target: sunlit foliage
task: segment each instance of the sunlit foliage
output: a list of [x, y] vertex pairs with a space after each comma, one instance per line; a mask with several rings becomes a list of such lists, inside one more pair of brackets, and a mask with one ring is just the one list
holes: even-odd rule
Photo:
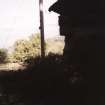
[[12, 54], [14, 61], [15, 62], [23, 62], [28, 59], [36, 56], [40, 55], [40, 38], [39, 34], [32, 34], [29, 38], [29, 40], [24, 39], [18, 40], [15, 42], [14, 46], [14, 50]]

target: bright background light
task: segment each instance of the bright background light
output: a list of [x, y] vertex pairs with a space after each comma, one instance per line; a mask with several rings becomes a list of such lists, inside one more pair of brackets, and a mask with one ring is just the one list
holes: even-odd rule
[[[14, 41], [16, 41], [18, 39], [26, 38], [33, 33], [38, 33], [39, 31], [39, 0], [0, 0], [0, 47], [6, 47], [6, 48], [12, 45], [13, 45]], [[58, 17], [58, 15], [57, 14], [52, 12], [50, 13], [48, 12], [48, 8], [55, 2], [57, 1], [55, 0], [43, 0], [44, 2], [44, 14], [45, 32], [45, 38], [53, 37], [59, 35]]]

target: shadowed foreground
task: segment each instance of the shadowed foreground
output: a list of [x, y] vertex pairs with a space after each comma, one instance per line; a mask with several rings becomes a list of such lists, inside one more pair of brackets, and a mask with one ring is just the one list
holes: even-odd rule
[[21, 70], [15, 71], [1, 71], [0, 74], [0, 105], [69, 105], [67, 104], [71, 103], [71, 105], [77, 105], [75, 104], [81, 105], [85, 102], [82, 102], [85, 100], [86, 92], [86, 85], [83, 79], [82, 73], [75, 67], [69, 66], [71, 65], [66, 65], [63, 61], [63, 57], [60, 55], [53, 55], [53, 54], [44, 58], [43, 60], [39, 57], [34, 60], [34, 62], [33, 66], [30, 66], [26, 69], [22, 71]]

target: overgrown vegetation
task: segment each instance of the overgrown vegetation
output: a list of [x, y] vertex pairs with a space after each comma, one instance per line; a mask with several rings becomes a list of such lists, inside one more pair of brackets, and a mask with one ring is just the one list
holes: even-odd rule
[[8, 60], [8, 50], [3, 48], [1, 48], [0, 51], [0, 65], [2, 63], [6, 63]]
[[[83, 94], [85, 94], [84, 91], [84, 87], [83, 80], [80, 81], [78, 78], [78, 75], [73, 76], [72, 70], [70, 70], [65, 63], [64, 64], [63, 57], [60, 55], [56, 55], [53, 54], [46, 56], [44, 59], [40, 58], [40, 56], [34, 59], [34, 63], [33, 66], [30, 67], [30, 66], [26, 69], [22, 71], [21, 70], [15, 71], [7, 71], [0, 72], [0, 94], [1, 94], [0, 99], [0, 105], [62, 105], [66, 104], [66, 102], [70, 101], [70, 103], [74, 105], [75, 104], [73, 103], [81, 105], [80, 102], [82, 102], [84, 97]], [[79, 70], [78, 72], [75, 74], [79, 74]], [[73, 71], [76, 72], [76, 70]], [[75, 82], [73, 80], [74, 78]]]
[[28, 40], [23, 39], [19, 40], [16, 41], [14, 45], [14, 51], [12, 53], [11, 58], [13, 58], [9, 60], [12, 60], [12, 62], [23, 62], [28, 59], [33, 57], [34, 58], [39, 55], [40, 55], [40, 38], [39, 34], [32, 34], [29, 38]]
[[[35, 58], [36, 57], [41, 55], [40, 36], [39, 34], [33, 34], [27, 39], [29, 40], [24, 39], [18, 40], [15, 42], [13, 48], [14, 46], [14, 48], [13, 52], [9, 55], [9, 62], [23, 62], [27, 61], [26, 62]], [[57, 41], [54, 39], [50, 39], [46, 41], [45, 42], [45, 51], [47, 56], [49, 53], [60, 54], [64, 53], [63, 52], [63, 49], [64, 45], [63, 41], [58, 41], [57, 39]]]

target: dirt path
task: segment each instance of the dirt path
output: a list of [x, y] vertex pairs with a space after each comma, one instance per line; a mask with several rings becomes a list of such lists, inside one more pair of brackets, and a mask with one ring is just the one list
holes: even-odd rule
[[0, 70], [8, 71], [9, 70], [15, 70], [22, 69], [22, 70], [26, 68], [26, 66], [21, 63], [22, 64], [16, 63], [8, 63], [6, 64], [0, 64]]

